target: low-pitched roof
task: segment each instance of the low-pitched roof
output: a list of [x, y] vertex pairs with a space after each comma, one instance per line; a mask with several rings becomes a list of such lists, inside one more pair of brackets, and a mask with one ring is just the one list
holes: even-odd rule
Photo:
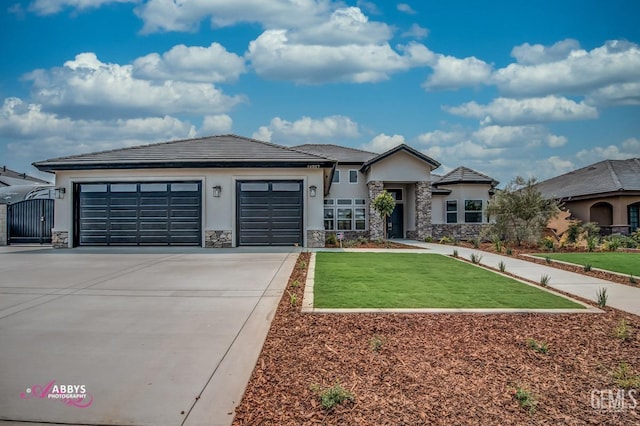
[[0, 169], [0, 186], [30, 185], [43, 184], [49, 184], [50, 182], [42, 179], [27, 175], [26, 173], [20, 173], [10, 169], [3, 165]]
[[202, 167], [298, 167], [311, 164], [332, 167], [335, 161], [328, 158], [275, 144], [230, 134], [152, 144], [51, 159], [34, 163], [37, 168], [43, 171], [89, 169], [120, 169], [143, 168]]
[[393, 148], [381, 154], [380, 154], [364, 163], [360, 170], [361, 172], [365, 172], [374, 164], [400, 151], [406, 152], [422, 161], [423, 161], [431, 165], [433, 169], [438, 168], [441, 164], [435, 160], [424, 154], [405, 144], [400, 144]]
[[367, 151], [330, 144], [305, 144], [303, 145], [294, 146], [293, 148], [301, 151], [337, 160], [339, 163], [350, 164], [361, 164], [366, 162], [379, 155], [378, 154]]
[[460, 166], [449, 172], [433, 183], [434, 186], [467, 183], [489, 184], [494, 187], [500, 183], [492, 178], [486, 175], [466, 167]]
[[547, 198], [565, 199], [586, 198], [594, 196], [624, 192], [640, 192], [640, 158], [632, 158], [625, 160], [605, 160], [541, 182], [537, 186], [538, 190]]

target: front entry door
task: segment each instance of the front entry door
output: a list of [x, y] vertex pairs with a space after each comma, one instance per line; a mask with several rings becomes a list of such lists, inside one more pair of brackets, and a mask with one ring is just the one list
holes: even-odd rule
[[403, 204], [396, 204], [395, 208], [391, 215], [387, 219], [387, 234], [388, 238], [404, 238], [403, 217], [404, 217], [403, 210]]

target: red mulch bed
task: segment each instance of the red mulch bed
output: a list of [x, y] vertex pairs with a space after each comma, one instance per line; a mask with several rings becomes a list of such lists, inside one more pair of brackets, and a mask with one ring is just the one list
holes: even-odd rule
[[[384, 242], [374, 241], [366, 241], [362, 240], [357, 242], [343, 242], [342, 248], [365, 248], [400, 249], [416, 249], [420, 250], [422, 248], [405, 244], [389, 241], [385, 244]], [[324, 244], [326, 248], [341, 248], [339, 243], [337, 244], [328, 244]]]
[[[285, 292], [243, 399], [236, 410], [234, 425], [429, 425], [474, 424], [519, 425], [525, 424], [614, 425], [640, 424], [640, 391], [635, 394], [639, 406], [618, 412], [606, 412], [592, 408], [591, 390], [617, 390], [611, 372], [622, 362], [630, 363], [636, 374], [640, 374], [640, 317], [607, 308], [605, 314], [499, 314], [495, 315], [453, 314], [301, 314], [299, 306], [291, 306], [289, 295]], [[323, 409], [316, 394], [309, 388], [313, 385], [330, 386], [337, 382], [355, 394], [355, 401], [342, 404], [331, 411]], [[293, 280], [304, 282], [309, 253], [301, 253], [304, 264], [299, 262], [292, 275], [287, 290], [302, 299], [303, 286], [291, 287]], [[515, 400], [514, 391], [519, 386], [531, 391], [537, 400], [536, 410], [532, 415]], [[632, 328], [631, 339], [623, 340], [614, 336], [614, 330], [623, 317]], [[540, 354], [527, 346], [529, 337], [549, 345], [549, 354]], [[379, 353], [371, 349], [371, 339], [377, 336], [384, 342]], [[630, 405], [632, 401], [627, 395], [625, 402]]]

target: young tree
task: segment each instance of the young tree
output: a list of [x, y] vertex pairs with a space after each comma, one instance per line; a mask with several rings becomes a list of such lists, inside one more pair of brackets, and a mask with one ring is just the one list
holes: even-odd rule
[[387, 237], [387, 219], [392, 213], [395, 208], [395, 201], [392, 195], [385, 190], [373, 199], [373, 205], [374, 209], [378, 212], [383, 222], [383, 229], [384, 235], [383, 237], [386, 243]]
[[516, 177], [504, 190], [497, 192], [487, 207], [487, 215], [492, 219], [491, 232], [504, 240], [514, 242], [519, 246], [524, 242], [536, 243], [540, 238], [550, 219], [557, 215], [560, 210], [558, 201], [545, 199], [536, 187], [536, 178], [531, 178], [527, 180], [521, 177]]

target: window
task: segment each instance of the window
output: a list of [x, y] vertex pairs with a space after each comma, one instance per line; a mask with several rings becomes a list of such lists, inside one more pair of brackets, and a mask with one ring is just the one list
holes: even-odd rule
[[325, 230], [333, 230], [335, 229], [335, 225], [334, 216], [335, 210], [332, 208], [325, 208], [324, 211], [324, 224]]
[[337, 230], [352, 230], [353, 209], [349, 208], [337, 208]]
[[335, 170], [334, 173], [333, 177], [332, 182], [333, 183], [339, 184], [340, 182], [340, 170]]
[[395, 201], [402, 201], [403, 199], [402, 192], [404, 191], [401, 189], [386, 189], [387, 192], [392, 196]]
[[338, 205], [350, 205], [352, 204], [352, 200], [350, 199], [338, 199], [337, 202]]
[[295, 192], [300, 191], [300, 183], [294, 182], [274, 182], [272, 185], [272, 190], [274, 191], [291, 192]]
[[324, 201], [324, 205], [333, 205], [335, 204], [334, 199], [325, 199]]
[[355, 205], [366, 205], [366, 200], [364, 199], [355, 199], [354, 202]]
[[147, 184], [141, 184], [140, 187], [140, 191], [143, 192], [166, 192], [167, 190], [167, 184], [165, 183], [149, 183]]
[[358, 230], [365, 230], [366, 228], [366, 209], [362, 208], [355, 208], [355, 229]]
[[465, 223], [482, 223], [482, 200], [465, 200]]
[[458, 222], [457, 205], [457, 200], [448, 200], [450, 201], [446, 201], [446, 223], [456, 223]]
[[349, 170], [349, 183], [356, 184], [358, 183], [358, 171], [356, 170]]

